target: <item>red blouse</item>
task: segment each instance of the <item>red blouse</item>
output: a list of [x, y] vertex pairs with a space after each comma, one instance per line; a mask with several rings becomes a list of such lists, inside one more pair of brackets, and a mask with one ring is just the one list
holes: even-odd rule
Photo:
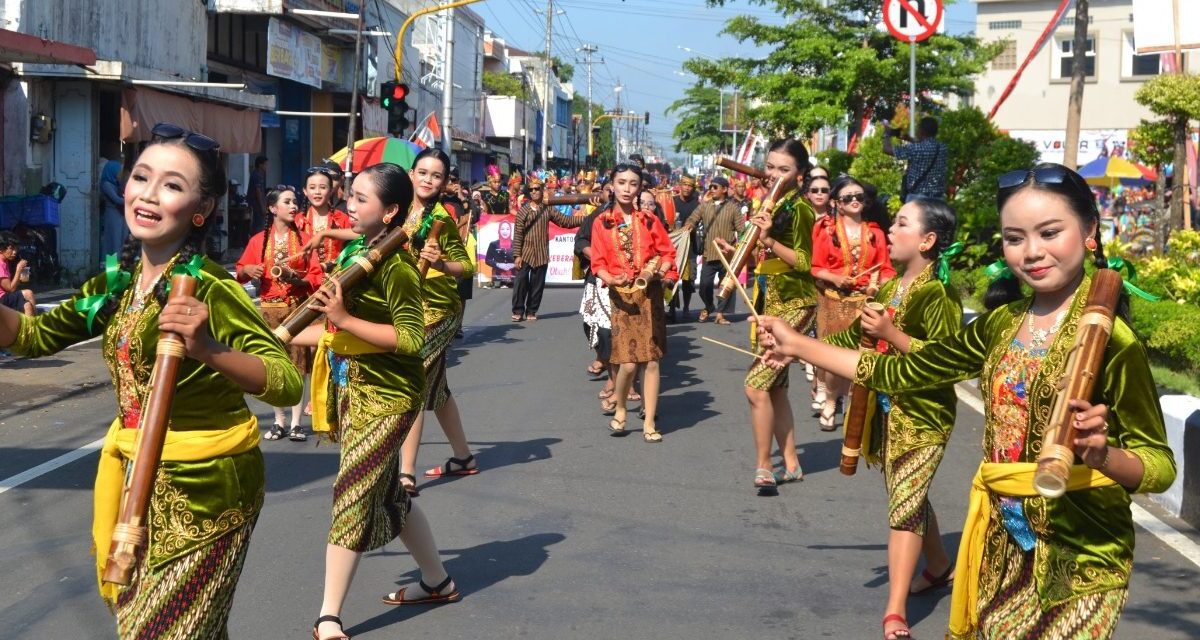
[[[329, 237], [324, 237], [319, 245], [316, 254], [320, 263], [330, 263], [336, 260], [344, 245], [345, 241]], [[310, 237], [318, 231], [313, 227], [313, 221], [316, 215], [314, 208], [310, 207], [307, 212], [295, 215], [295, 223], [300, 232]], [[326, 221], [329, 229], [350, 229], [352, 224], [347, 214], [335, 209], [330, 211]]]
[[[871, 273], [857, 277], [856, 289], [865, 289], [870, 285], [871, 277], [877, 273], [877, 282], [882, 283], [894, 277], [896, 272], [891, 262], [885, 233], [875, 222], [863, 222], [860, 238], [857, 242], [851, 242], [846, 235], [841, 216], [823, 216], [813, 230], [813, 252], [811, 273], [815, 274], [823, 270], [844, 275], [862, 274], [876, 265], [883, 265]], [[833, 243], [836, 237], [839, 244]]]
[[633, 259], [629, 260], [621, 246], [619, 225], [624, 225], [623, 215], [614, 210], [610, 211], [597, 217], [593, 223], [591, 247], [592, 251], [591, 268], [594, 275], [604, 271], [612, 275], [624, 274], [629, 280], [636, 278], [646, 263], [655, 255], [669, 262], [671, 266], [664, 279], [678, 280], [678, 271], [675, 262], [675, 247], [661, 221], [650, 211], [634, 210], [631, 225]]
[[[243, 275], [244, 267], [254, 265], [262, 265], [264, 269], [259, 288], [259, 293], [262, 300], [267, 302], [280, 301], [301, 300], [308, 297], [323, 281], [324, 273], [315, 251], [307, 253], [307, 257], [295, 258], [287, 263], [288, 267], [301, 273], [303, 284], [295, 284], [278, 280], [272, 277], [270, 272], [275, 263], [276, 247], [267, 247], [266, 256], [264, 261], [264, 244], [269, 233], [271, 237], [270, 243], [274, 244], [274, 230], [257, 233], [250, 239], [246, 248], [236, 264], [236, 270], [239, 282], [247, 282], [251, 279]], [[285, 256], [295, 255], [310, 238], [309, 234], [289, 232]]]

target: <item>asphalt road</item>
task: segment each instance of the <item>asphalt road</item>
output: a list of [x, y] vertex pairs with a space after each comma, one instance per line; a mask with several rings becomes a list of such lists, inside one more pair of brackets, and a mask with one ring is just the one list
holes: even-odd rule
[[[650, 446], [637, 437], [611, 439], [584, 369], [589, 361], [577, 314], [579, 289], [549, 289], [537, 324], [509, 323], [509, 291], [478, 291], [467, 309], [467, 338], [455, 344], [449, 376], [483, 472], [477, 476], [427, 484], [419, 501], [432, 521], [448, 567], [466, 594], [462, 602], [439, 608], [389, 608], [378, 597], [416, 579], [413, 561], [398, 542], [365, 556], [342, 616], [355, 639], [407, 637], [450, 638], [877, 638], [886, 591], [886, 501], [880, 473], [865, 468], [849, 479], [836, 471], [841, 436], [820, 432], [806, 412], [799, 411], [798, 436], [806, 479], [763, 498], [752, 489], [753, 461], [741, 382], [747, 358], [698, 339], [702, 334], [745, 346], [747, 325], [672, 325], [659, 424], [666, 442]], [[113, 621], [95, 592], [89, 534], [91, 490], [97, 456], [92, 453], [0, 495], [0, 577], [0, 626], [13, 638], [111, 638]], [[262, 443], [268, 466], [268, 495], [236, 596], [230, 629], [233, 638], [306, 638], [320, 606], [323, 562], [337, 449], [285, 441]], [[115, 406], [96, 343], [41, 361], [0, 361], [0, 481], [101, 438]], [[1139, 529], [1135, 574], [1118, 638], [1186, 639], [1200, 637], [1200, 569], [1155, 537]], [[950, 549], [957, 547], [970, 477], [979, 458], [982, 417], [960, 402], [958, 425], [931, 493]], [[910, 620], [917, 638], [941, 638], [948, 615], [947, 591], [911, 601]], [[432, 419], [420, 467], [435, 466], [450, 452]], [[807, 406], [805, 384], [792, 391], [796, 408]], [[261, 419], [270, 409], [256, 404]]]

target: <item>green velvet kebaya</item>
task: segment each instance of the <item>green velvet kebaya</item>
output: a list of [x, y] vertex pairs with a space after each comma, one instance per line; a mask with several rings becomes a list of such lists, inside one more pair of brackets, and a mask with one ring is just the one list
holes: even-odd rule
[[[425, 325], [432, 325], [446, 316], [459, 313], [463, 305], [458, 294], [456, 279], [431, 268], [424, 282]], [[454, 220], [441, 204], [437, 204], [430, 215], [444, 223], [441, 231], [437, 238], [444, 260], [448, 262], [459, 262], [465, 268], [461, 278], [472, 278], [475, 272], [475, 259], [469, 256], [456, 227]], [[411, 232], [416, 230], [424, 219], [418, 217], [407, 224]], [[412, 243], [410, 250], [414, 259], [418, 259], [421, 248], [417, 243]]]
[[[906, 291], [898, 293], [901, 278], [894, 278], [883, 284], [873, 300], [894, 310], [893, 322], [899, 330], [910, 337], [910, 354], [918, 351], [927, 343], [948, 337], [961, 330], [962, 306], [956, 293], [934, 276], [935, 264], [930, 264], [912, 281]], [[956, 399], [953, 385], [948, 383], [943, 386], [917, 392], [888, 395], [890, 428], [887, 435], [889, 442], [889, 458], [922, 446], [945, 445], [953, 428], [956, 416]], [[879, 463], [883, 433], [883, 412], [879, 411], [876, 395], [873, 390], [868, 397], [869, 433], [864, 433], [864, 451], [868, 462]], [[857, 350], [862, 333], [860, 320], [856, 319], [848, 329], [825, 338], [826, 343]], [[887, 343], [884, 353], [904, 357], [893, 345]]]
[[[1015, 339], [1032, 299], [1026, 298], [988, 312], [957, 333], [900, 358], [868, 352], [859, 357], [855, 380], [874, 390], [897, 394], [928, 390], [979, 376], [985, 409], [984, 462], [1036, 463], [1047, 424], [1091, 281], [1083, 279], [1061, 328], [1044, 353], [1038, 352], [1036, 374], [1012, 384], [998, 384], [1001, 378], [1012, 373], [1002, 361], [1029, 351]], [[989, 598], [1004, 577], [1003, 552], [1013, 531], [1029, 530], [1037, 592], [1043, 609], [1082, 596], [1127, 587], [1133, 560], [1134, 530], [1130, 509], [1130, 491], [1118, 485], [1069, 492], [1057, 499], [1034, 497], [1003, 498], [991, 492], [992, 506], [980, 582], [983, 598]], [[1105, 354], [1103, 366], [1091, 403], [1108, 405], [1108, 445], [1127, 450], [1143, 462], [1145, 473], [1137, 492], [1163, 492], [1175, 479], [1175, 462], [1166, 441], [1164, 421], [1144, 347], [1124, 321], [1117, 318]], [[1012, 414], [1025, 419], [1013, 425]], [[1015, 412], [1008, 410], [1019, 405], [1028, 409]]]
[[816, 305], [816, 286], [812, 272], [812, 236], [815, 223], [815, 211], [801, 196], [798, 188], [786, 194], [776, 206], [776, 219], [780, 217], [778, 212], [787, 210], [790, 214], [785, 225], [773, 226], [767, 236], [794, 250], [796, 257], [795, 265], [781, 265], [773, 267], [770, 259], [760, 266], [759, 273], [770, 274], [770, 286], [777, 289], [779, 299], [807, 306]]

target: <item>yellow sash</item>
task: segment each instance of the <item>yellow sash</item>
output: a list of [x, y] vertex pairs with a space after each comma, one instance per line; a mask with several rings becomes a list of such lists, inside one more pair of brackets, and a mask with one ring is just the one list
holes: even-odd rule
[[[987, 526], [990, 518], [990, 493], [1011, 497], [1032, 497], [1038, 495], [1033, 485], [1036, 463], [985, 463], [981, 464], [974, 478], [970, 492], [968, 510], [957, 557], [956, 574], [952, 594], [949, 632], [955, 637], [971, 635], [978, 626], [979, 575], [981, 571]], [[1083, 465], [1073, 465], [1068, 481], [1067, 492], [1113, 486], [1117, 482], [1097, 471]]]
[[757, 265], [756, 272], [759, 275], [776, 275], [792, 271], [793, 267], [780, 258], [775, 257], [765, 260]]
[[[94, 515], [92, 529], [98, 583], [101, 596], [110, 603], [116, 603], [118, 586], [104, 583], [100, 579], [104, 570], [114, 528], [119, 516], [124, 485], [125, 474], [123, 460], [133, 460], [136, 451], [139, 429], [125, 429], [118, 417], [110, 426], [101, 450], [94, 490]], [[193, 462], [243, 453], [258, 446], [259, 432], [256, 418], [252, 415], [248, 421], [220, 430], [167, 431], [161, 458], [162, 462]]]
[[317, 346], [312, 368], [311, 397], [313, 409], [312, 416], [313, 433], [324, 433], [333, 437], [335, 425], [330, 424], [327, 417], [328, 395], [328, 386], [331, 375], [328, 359], [328, 351], [332, 350], [335, 354], [349, 356], [377, 353], [383, 353], [388, 350], [370, 344], [347, 331], [327, 332], [322, 334]]

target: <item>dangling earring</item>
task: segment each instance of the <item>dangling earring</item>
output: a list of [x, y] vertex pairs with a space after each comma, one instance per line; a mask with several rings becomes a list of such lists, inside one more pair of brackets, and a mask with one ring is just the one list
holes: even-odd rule
[[930, 250], [930, 247], [925, 245], [921, 245], [918, 247], [919, 251], [919, 252], [924, 253]]
[[1085, 240], [1085, 246], [1088, 250], [1093, 252], [1096, 251], [1098, 246], [1096, 240], [1090, 237]]
[[192, 216], [192, 224], [198, 228], [203, 226], [205, 222], [205, 215], [197, 213]]

